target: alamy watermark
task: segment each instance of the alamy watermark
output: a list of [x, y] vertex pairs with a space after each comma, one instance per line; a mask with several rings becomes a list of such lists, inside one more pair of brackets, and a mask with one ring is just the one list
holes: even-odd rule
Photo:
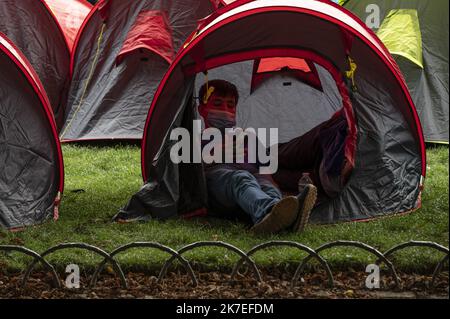
[[170, 135], [170, 140], [177, 142], [172, 146], [170, 153], [170, 157], [173, 163], [178, 164], [182, 163], [231, 164], [241, 164], [246, 163], [259, 165], [259, 170], [260, 174], [273, 174], [277, 172], [278, 168], [278, 128], [258, 128], [257, 130], [253, 128], [241, 129], [243, 128], [227, 128], [222, 131], [216, 128], [207, 128], [202, 131], [202, 122], [199, 120], [194, 120], [192, 134], [185, 128], [177, 128], [173, 130]]
[[366, 267], [366, 273], [370, 274], [366, 277], [366, 288], [371, 289], [380, 289], [380, 267], [375, 264], [371, 264]]
[[371, 29], [379, 29], [381, 24], [381, 12], [380, 7], [376, 4], [371, 4], [367, 5], [366, 10], [365, 10], [367, 14], [365, 22], [367, 26]]
[[80, 269], [78, 265], [74, 264], [71, 264], [66, 267], [66, 272], [68, 275], [66, 278], [65, 282], [66, 288], [71, 289], [79, 289], [80, 287]]

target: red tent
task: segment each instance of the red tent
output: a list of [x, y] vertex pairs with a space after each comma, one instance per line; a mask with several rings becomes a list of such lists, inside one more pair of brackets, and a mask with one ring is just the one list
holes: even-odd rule
[[72, 81], [66, 111], [64, 127], [61, 132], [61, 140], [124, 139], [141, 139], [145, 120], [151, 99], [158, 84], [184, 42], [197, 25], [199, 20], [211, 14], [219, 3], [215, 0], [188, 0], [166, 1], [144, 0], [140, 1], [130, 0], [100, 0], [86, 19], [75, 42], [71, 64]]
[[57, 130], [49, 101], [44, 88], [33, 68], [25, 57], [6, 36], [0, 33], [0, 161], [2, 167], [0, 174], [0, 225], [9, 229], [32, 225], [42, 222], [52, 217], [57, 219], [59, 201], [63, 189], [64, 175], [62, 155]]
[[[322, 170], [320, 183], [327, 182], [334, 187], [333, 192], [319, 194], [322, 199], [312, 212], [312, 221], [326, 223], [365, 219], [412, 211], [419, 207], [426, 167], [425, 145], [420, 121], [404, 80], [392, 56], [374, 33], [348, 11], [328, 1], [310, 0], [241, 0], [224, 7], [206, 19], [192, 35], [175, 58], [156, 91], [146, 122], [142, 147], [142, 169], [146, 185], [117, 217], [123, 219], [165, 218], [200, 211], [207, 206], [207, 193], [201, 164], [190, 163], [174, 164], [170, 158], [171, 141], [169, 137], [172, 129], [182, 127], [192, 132], [192, 120], [197, 118], [196, 98], [199, 86], [205, 83], [204, 73], [208, 72], [208, 79], [220, 78], [233, 82], [239, 90], [238, 127], [277, 128], [285, 141], [307, 135], [311, 130], [334, 118], [333, 114], [340, 114], [345, 117], [345, 130], [339, 133], [341, 137], [331, 144], [318, 140], [311, 148], [320, 147], [320, 153], [305, 148], [299, 156], [313, 154], [310, 167], [295, 168], [298, 172], [307, 171], [317, 164]], [[270, 70], [271, 77], [252, 90], [252, 79]], [[299, 79], [299, 75], [311, 74], [309, 81], [305, 76], [295, 83], [292, 79]], [[320, 86], [312, 85], [311, 79], [320, 80]], [[264, 60], [264, 68], [254, 66]], [[350, 175], [346, 169], [348, 163], [351, 167]], [[279, 72], [287, 66], [287, 73]], [[290, 167], [282, 167], [289, 172]]]

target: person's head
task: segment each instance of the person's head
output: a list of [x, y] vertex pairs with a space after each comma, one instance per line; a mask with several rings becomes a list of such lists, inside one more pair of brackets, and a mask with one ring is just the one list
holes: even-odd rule
[[238, 103], [239, 97], [238, 91], [235, 85], [224, 80], [212, 80], [205, 84], [200, 88], [199, 95], [200, 103], [199, 108], [199, 112], [208, 124], [208, 126], [215, 126], [210, 119], [218, 119], [222, 118], [230, 123], [235, 120], [237, 103]]

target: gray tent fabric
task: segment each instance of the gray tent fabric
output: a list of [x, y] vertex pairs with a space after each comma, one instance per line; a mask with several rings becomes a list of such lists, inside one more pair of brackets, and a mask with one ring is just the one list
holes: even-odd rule
[[[290, 115], [292, 128], [279, 128], [287, 139], [328, 118], [333, 111], [344, 107], [349, 136], [356, 134], [353, 148], [349, 143], [349, 153], [354, 152], [354, 166], [348, 181], [336, 196], [320, 202], [313, 210], [311, 218], [316, 224], [368, 219], [416, 210], [421, 205], [420, 196], [426, 171], [425, 148], [421, 126], [406, 85], [393, 58], [373, 33], [358, 20], [349, 15], [347, 11], [332, 3], [312, 0], [295, 1], [279, 0], [241, 1], [221, 10], [206, 20], [195, 33], [195, 39], [181, 50], [171, 68], [164, 78], [152, 103], [145, 127], [142, 151], [143, 176], [146, 183], [139, 196], [132, 198], [141, 200], [138, 206], [133, 200], [115, 218], [123, 220], [132, 219], [167, 218], [167, 215], [161, 216], [156, 208], [161, 195], [156, 193], [149, 202], [145, 202], [146, 187], [163, 190], [169, 179], [176, 188], [189, 166], [172, 166], [169, 158], [160, 155], [168, 151], [170, 131], [183, 121], [177, 120], [185, 114], [185, 122], [192, 118], [192, 108], [196, 107], [194, 87], [188, 84], [196, 79], [197, 87], [206, 80], [201, 73], [208, 71], [208, 78], [225, 78], [235, 82], [244, 96], [244, 102], [238, 106], [244, 124], [246, 111], [249, 119], [276, 127]], [[318, 92], [300, 83], [293, 84], [298, 91], [295, 100], [281, 101], [287, 96], [281, 93], [286, 87], [279, 87], [284, 75], [270, 79], [253, 93], [253, 98], [248, 92], [252, 60], [267, 57], [291, 57], [308, 59], [318, 65], [324, 92]], [[191, 191], [177, 187], [171, 217], [184, 216], [186, 211], [175, 205], [191, 198]], [[197, 190], [205, 189], [205, 181], [197, 174]], [[191, 207], [206, 206], [199, 196], [196, 202], [191, 201]], [[214, 75], [214, 68], [222, 67], [223, 73]], [[303, 112], [292, 111], [296, 107], [302, 108]], [[188, 97], [193, 100], [185, 104]]]
[[[75, 44], [73, 60], [74, 67], [64, 126], [60, 138], [65, 141], [107, 139], [141, 139], [146, 116], [153, 96], [159, 83], [169, 66], [168, 55], [175, 54], [197, 25], [199, 20], [212, 13], [216, 7], [208, 0], [179, 0], [175, 1], [155, 0], [107, 0], [97, 4], [79, 35], [79, 41]], [[149, 31], [152, 16], [159, 17], [161, 22]], [[126, 56], [121, 57], [124, 47], [134, 41], [135, 43]], [[143, 44], [141, 37], [148, 42], [159, 43], [150, 49]], [[162, 47], [161, 43], [171, 47], [164, 52], [156, 52]], [[155, 39], [155, 33], [160, 37]]]
[[61, 151], [56, 127], [50, 106], [43, 87], [31, 66], [16, 48], [0, 32], [0, 162], [2, 166], [0, 170], [0, 227], [10, 229], [38, 224], [57, 216], [58, 202], [63, 186], [63, 168]]
[[[365, 22], [372, 22], [372, 16], [378, 12], [373, 12], [375, 4], [379, 11], [379, 23], [368, 23], [376, 33], [390, 15], [397, 10], [412, 10], [417, 13], [420, 30], [418, 35], [421, 39], [421, 52], [423, 63], [423, 68], [401, 55], [393, 54], [405, 78], [421, 120], [426, 141], [436, 143], [449, 143], [449, 37], [449, 0], [343, 0], [343, 6], [355, 14]], [[404, 34], [395, 30], [391, 30], [393, 37], [403, 38]]]
[[[147, 221], [154, 218], [163, 219], [169, 219], [181, 215], [201, 215], [206, 213], [205, 208], [207, 205], [207, 192], [202, 164], [191, 164], [187, 163], [175, 164], [170, 159], [170, 149], [176, 142], [166, 139], [160, 149], [151, 168], [152, 174], [155, 178], [154, 180], [145, 184], [139, 192], [132, 196], [128, 204], [112, 218], [116, 221]], [[197, 114], [193, 97], [192, 92], [194, 85], [194, 79], [186, 79], [184, 90], [180, 91], [181, 95], [178, 95], [178, 101], [181, 107], [171, 120], [171, 130], [180, 127], [184, 127], [192, 134], [193, 130], [192, 125], [192, 121], [197, 118]]]
[[70, 52], [62, 30], [52, 13], [43, 0], [0, 0], [0, 32], [4, 33], [23, 53], [34, 68], [43, 84], [49, 98], [58, 127], [61, 128], [63, 123], [65, 105], [67, 97], [67, 91], [69, 86]]

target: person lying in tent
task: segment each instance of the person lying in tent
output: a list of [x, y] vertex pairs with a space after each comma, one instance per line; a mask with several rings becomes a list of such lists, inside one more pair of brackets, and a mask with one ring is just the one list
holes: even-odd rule
[[[274, 181], [271, 175], [261, 175], [257, 165], [244, 160], [244, 163], [220, 163], [204, 164], [210, 211], [219, 216], [229, 216], [236, 211], [241, 211], [251, 218], [253, 224], [251, 231], [260, 234], [276, 233], [285, 230], [290, 230], [296, 232], [301, 232], [308, 222], [310, 213], [316, 202], [317, 196], [317, 188], [311, 184], [304, 185], [302, 192], [296, 196], [283, 197], [281, 190]], [[199, 113], [203, 121], [204, 128], [217, 128], [222, 132], [236, 126], [236, 112], [239, 96], [236, 86], [224, 80], [214, 80], [203, 85], [199, 92], [200, 102]]]

